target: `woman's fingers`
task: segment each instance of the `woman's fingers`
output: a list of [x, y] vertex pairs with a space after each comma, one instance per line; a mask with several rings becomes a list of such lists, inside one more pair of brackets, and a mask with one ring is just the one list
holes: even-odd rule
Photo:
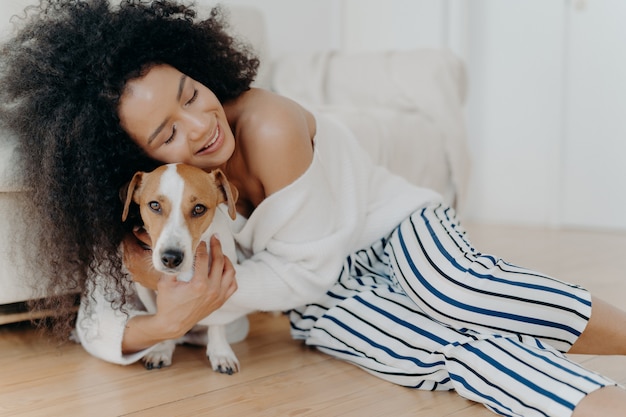
[[224, 255], [222, 250], [221, 243], [217, 234], [216, 234], [212, 236], [211, 237], [209, 243], [210, 244], [211, 252], [211, 264], [212, 264], [217, 261], [219, 262], [223, 262]]
[[207, 245], [203, 242], [200, 243], [196, 251], [195, 260], [194, 275], [191, 282], [197, 286], [197, 291], [206, 293], [207, 301], [209, 300], [221, 306], [236, 289], [235, 270], [231, 262], [223, 253], [220, 242], [218, 237], [212, 236], [208, 243], [210, 251], [207, 250]]
[[235, 269], [231, 261], [228, 257], [224, 257], [225, 263], [223, 276], [224, 278], [224, 286], [226, 290], [225, 296], [227, 299], [238, 289], [237, 285]]
[[197, 276], [202, 277], [206, 277], [209, 271], [209, 256], [207, 250], [207, 246], [205, 242], [201, 241], [198, 246], [196, 250], [194, 261], [194, 278]]
[[235, 269], [230, 259], [224, 255], [218, 235], [213, 235], [209, 241], [211, 262], [208, 274], [208, 281], [210, 290], [215, 298], [215, 303], [221, 306], [235, 291], [237, 287], [235, 276]]

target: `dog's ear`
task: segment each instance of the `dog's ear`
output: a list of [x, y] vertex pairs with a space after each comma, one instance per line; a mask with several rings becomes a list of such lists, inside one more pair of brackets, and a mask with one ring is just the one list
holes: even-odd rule
[[136, 188], [140, 185], [144, 172], [136, 172], [131, 180], [128, 185], [122, 188], [119, 193], [121, 201], [124, 202], [122, 217], [122, 221], [125, 221], [127, 219], [130, 205], [133, 200], [133, 198]]
[[239, 194], [237, 188], [231, 184], [228, 180], [226, 176], [221, 169], [216, 169], [211, 172], [215, 179], [215, 182], [220, 193], [220, 198], [217, 204], [221, 203], [226, 202], [228, 206], [228, 212], [230, 216], [233, 221], [236, 217], [236, 202]]

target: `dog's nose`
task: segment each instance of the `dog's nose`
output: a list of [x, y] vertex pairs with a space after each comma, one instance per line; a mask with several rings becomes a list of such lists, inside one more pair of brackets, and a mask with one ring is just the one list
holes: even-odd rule
[[184, 256], [183, 252], [176, 250], [167, 250], [162, 253], [161, 257], [161, 261], [164, 266], [168, 268], [176, 268], [182, 263]]

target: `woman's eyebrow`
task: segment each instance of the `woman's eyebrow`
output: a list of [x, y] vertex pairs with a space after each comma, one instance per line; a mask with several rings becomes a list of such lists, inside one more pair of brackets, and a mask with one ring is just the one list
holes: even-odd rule
[[179, 101], [182, 95], [183, 89], [187, 76], [184, 74], [182, 74], [181, 78], [180, 78], [178, 91], [176, 100]]
[[165, 126], [167, 124], [167, 120], [165, 120], [165, 121], [161, 123], [149, 137], [147, 143], [149, 145], [153, 142], [161, 131]]
[[[150, 135], [148, 139], [147, 144], [150, 145], [158, 135], [162, 129], [163, 129], [167, 122], [167, 120], [166, 120], [157, 127], [154, 132]], [[182, 96], [182, 94], [185, 82], [187, 78], [186, 74], [182, 74], [182, 75], [179, 82], [178, 90], [176, 98], [176, 101], [179, 101]]]

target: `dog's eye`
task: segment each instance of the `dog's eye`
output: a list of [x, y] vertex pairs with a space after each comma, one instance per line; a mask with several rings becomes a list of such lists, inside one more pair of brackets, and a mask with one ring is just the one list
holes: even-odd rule
[[195, 206], [192, 211], [192, 215], [197, 217], [203, 215], [206, 211], [207, 210], [206, 206], [199, 204]]
[[153, 201], [149, 203], [149, 205], [150, 209], [157, 213], [161, 212], [161, 208], [160, 203], [156, 201]]

